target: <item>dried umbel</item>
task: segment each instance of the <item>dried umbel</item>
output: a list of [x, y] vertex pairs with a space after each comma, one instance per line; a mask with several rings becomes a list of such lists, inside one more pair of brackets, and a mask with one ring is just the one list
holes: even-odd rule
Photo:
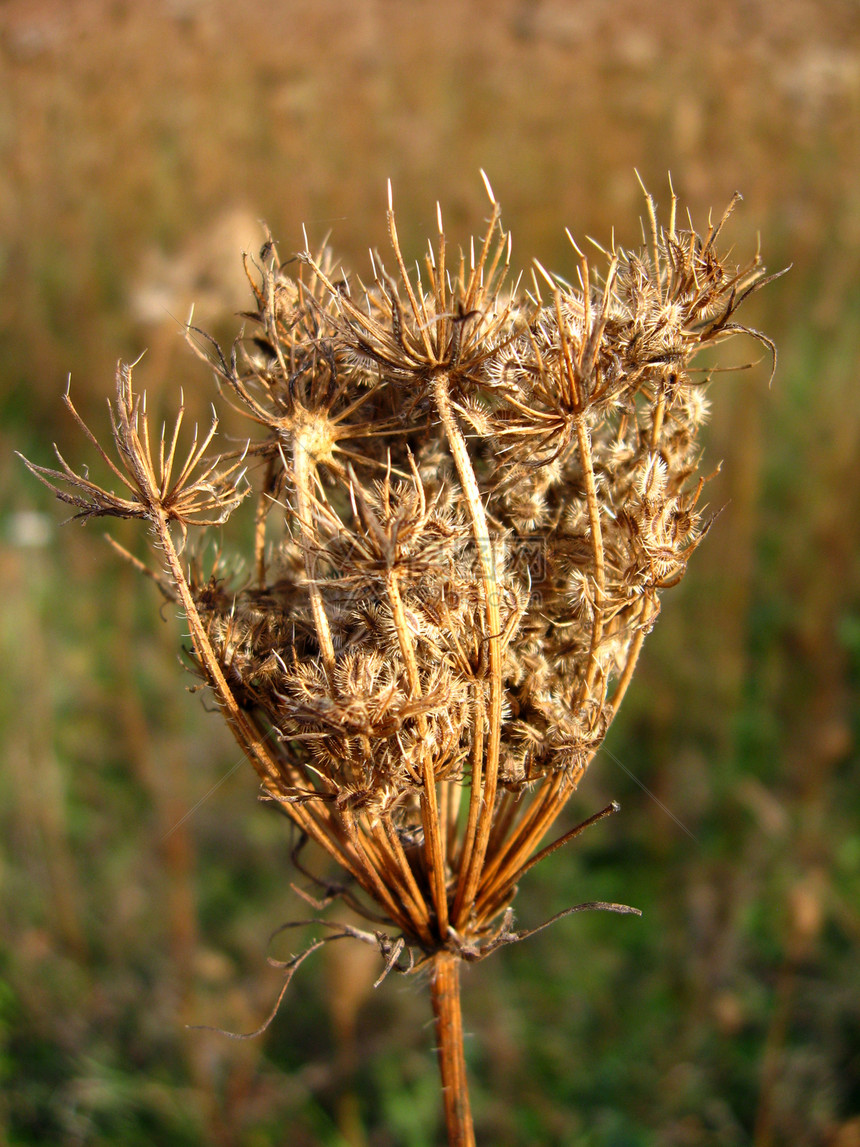
[[[716, 245], [731, 209], [703, 235], [676, 227], [674, 196], [668, 224], [661, 228], [649, 196], [650, 241], [640, 253], [613, 248], [599, 278], [582, 254], [575, 288], [535, 267], [528, 290], [510, 281], [510, 242], [488, 183], [492, 212], [483, 240], [451, 259], [441, 222], [423, 271], [406, 271], [389, 198], [392, 271], [376, 258], [368, 285], [343, 273], [326, 250], [282, 265], [270, 243], [248, 267], [255, 303], [229, 360], [209, 337], [189, 327], [191, 342], [214, 366], [224, 395], [250, 419], [255, 431], [241, 450], [207, 457], [216, 427], [178, 463], [179, 424], [153, 448], [144, 403], [133, 391], [131, 367], [119, 367], [112, 429], [120, 464], [97, 447], [123, 489], [103, 490], [61, 461], [61, 471], [27, 464], [84, 518], [103, 515], [147, 519], [167, 563], [161, 590], [182, 606], [190, 627], [193, 668], [208, 685], [261, 782], [261, 791], [344, 868], [349, 902], [392, 932], [382, 944], [392, 966], [406, 946], [414, 966], [431, 961], [449, 1131], [453, 1142], [472, 1142], [460, 1039], [457, 967], [517, 938], [509, 907], [524, 872], [579, 829], [541, 847], [602, 741], [628, 687], [644, 637], [658, 615], [660, 591], [679, 582], [709, 523], [702, 515], [697, 435], [706, 417], [708, 372], [693, 365], [698, 352], [742, 332], [773, 345], [734, 317], [744, 298], [767, 281], [757, 256], [740, 269], [721, 258]], [[251, 575], [237, 584], [218, 561], [205, 570], [198, 541], [188, 564], [181, 556], [189, 529], [223, 523], [247, 496], [254, 501], [256, 530]]]

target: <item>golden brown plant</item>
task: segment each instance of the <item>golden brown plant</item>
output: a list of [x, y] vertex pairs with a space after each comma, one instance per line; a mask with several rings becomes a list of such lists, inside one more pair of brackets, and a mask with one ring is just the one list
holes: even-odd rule
[[[131, 366], [119, 366], [112, 421], [118, 465], [68, 406], [122, 486], [120, 494], [101, 487], [60, 460], [61, 470], [26, 464], [82, 516], [141, 517], [149, 522], [167, 570], [156, 575], [163, 592], [181, 605], [191, 632], [190, 657], [260, 779], [261, 791], [343, 867], [349, 880], [337, 893], [388, 932], [340, 931], [380, 945], [388, 970], [429, 966], [450, 1142], [473, 1143], [462, 1047], [458, 968], [528, 934], [514, 931], [511, 904], [529, 868], [617, 806], [610, 806], [546, 846], [541, 845], [601, 744], [631, 680], [642, 642], [658, 615], [660, 591], [678, 582], [708, 526], [700, 507], [698, 432], [706, 417], [708, 373], [691, 365], [699, 351], [744, 331], [774, 351], [766, 337], [736, 322], [736, 309], [766, 279], [758, 255], [745, 267], [730, 266], [715, 247], [734, 203], [705, 235], [677, 228], [674, 195], [668, 225], [661, 227], [649, 196], [650, 241], [640, 253], [614, 248], [600, 279], [582, 254], [575, 288], [536, 267], [528, 290], [510, 282], [510, 242], [488, 183], [492, 213], [483, 240], [451, 258], [441, 221], [422, 274], [404, 266], [389, 194], [388, 222], [395, 267], [390, 273], [377, 257], [368, 286], [337, 269], [329, 252], [301, 254], [295, 279], [269, 242], [248, 269], [256, 304], [229, 360], [209, 337], [189, 327], [192, 345], [213, 364], [225, 396], [251, 420], [256, 431], [241, 451], [206, 456], [217, 425], [178, 462], [179, 425], [153, 445], [144, 401], [133, 390]], [[188, 529], [223, 523], [248, 495], [256, 506], [253, 574], [236, 584], [218, 562], [205, 573], [198, 550], [183, 564]], [[601, 902], [568, 909], [635, 910]], [[285, 984], [307, 952], [286, 964]]]

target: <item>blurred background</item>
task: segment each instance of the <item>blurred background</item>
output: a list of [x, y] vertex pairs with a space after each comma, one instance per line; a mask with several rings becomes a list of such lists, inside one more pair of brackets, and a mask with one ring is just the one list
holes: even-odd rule
[[[577, 915], [467, 971], [464, 992], [473, 1101], [481, 1143], [599, 1147], [856, 1147], [860, 1142], [860, 792], [858, 786], [860, 431], [860, 10], [855, 0], [730, 0], [729, 4], [579, 0], [228, 0], [6, 0], [0, 6], [0, 547], [3, 683], [0, 699], [0, 1141], [15, 1144], [431, 1147], [441, 1141], [440, 1106], [425, 985], [394, 975], [373, 992], [379, 958], [359, 945], [335, 944], [303, 966], [269, 1030], [242, 1043], [185, 1024], [251, 1031], [266, 1017], [282, 981], [265, 956], [287, 957], [319, 931], [267, 940], [273, 928], [310, 912], [294, 893], [289, 824], [257, 804], [255, 782], [219, 721], [191, 694], [177, 655], [180, 627], [154, 588], [109, 551], [97, 522], [80, 529], [11, 455], [14, 448], [47, 465], [53, 440], [74, 465], [94, 457], [60, 403], [69, 373], [76, 406], [101, 434], [116, 361], [146, 353], [135, 374], [154, 406], [173, 407], [179, 387], [204, 419], [215, 390], [179, 329], [193, 302], [197, 322], [230, 341], [249, 302], [240, 253], [260, 247], [268, 223], [283, 256], [330, 234], [346, 265], [365, 273], [371, 245], [385, 251], [386, 178], [391, 177], [406, 253], [421, 257], [440, 199], [450, 239], [466, 243], [488, 214], [479, 168], [486, 169], [514, 238], [514, 263], [576, 271], [564, 232], [638, 245], [643, 202], [634, 168], [665, 208], [672, 183], [700, 229], [738, 188], [745, 197], [726, 234], [742, 263], [760, 242], [767, 267], [792, 271], [746, 304], [743, 318], [779, 344], [779, 370], [768, 389], [769, 363], [715, 379], [707, 452], [723, 473], [709, 485], [709, 506], [723, 509], [681, 588], [669, 593], [617, 725], [570, 807], [570, 825], [616, 797], [623, 809], [527, 876], [516, 905], [523, 928], [581, 900], [614, 899], [641, 907], [643, 918]], [[738, 339], [721, 357], [738, 365], [762, 358], [759, 345]], [[144, 539], [119, 522], [113, 536], [142, 554]]]

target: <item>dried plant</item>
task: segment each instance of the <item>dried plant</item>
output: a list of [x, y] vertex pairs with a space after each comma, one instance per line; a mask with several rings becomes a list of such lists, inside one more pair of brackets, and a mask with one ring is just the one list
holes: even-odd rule
[[[710, 524], [702, 511], [698, 433], [707, 415], [708, 370], [692, 365], [700, 351], [744, 331], [774, 351], [767, 337], [735, 321], [738, 308], [766, 279], [758, 255], [743, 268], [728, 264], [715, 246], [735, 202], [704, 235], [677, 227], [674, 195], [667, 226], [659, 226], [653, 200], [646, 197], [651, 232], [639, 253], [613, 247], [599, 279], [582, 253], [575, 288], [535, 266], [528, 290], [510, 280], [510, 241], [488, 182], [491, 214], [483, 239], [451, 260], [441, 220], [422, 273], [405, 267], [388, 192], [393, 272], [376, 257], [368, 286], [342, 273], [328, 252], [299, 254], [297, 278], [269, 242], [247, 269], [256, 303], [229, 359], [209, 337], [189, 326], [191, 344], [214, 366], [223, 395], [256, 426], [244, 448], [208, 456], [217, 424], [177, 462], [180, 423], [153, 446], [145, 403], [133, 390], [131, 366], [119, 366], [111, 424], [119, 462], [113, 462], [65, 400], [119, 483], [120, 494], [100, 487], [59, 458], [60, 470], [26, 464], [81, 516], [137, 517], [147, 520], [166, 567], [153, 577], [188, 618], [193, 669], [208, 686], [260, 781], [262, 798], [275, 803], [348, 874], [335, 893], [379, 927], [371, 933], [349, 927], [333, 932], [380, 944], [387, 971], [429, 967], [450, 1142], [473, 1143], [462, 1046], [458, 967], [530, 934], [514, 931], [511, 902], [531, 866], [618, 806], [610, 806], [546, 846], [542, 844], [601, 744], [630, 682], [644, 638], [658, 616], [660, 591], [677, 583]], [[205, 566], [199, 541], [183, 556], [189, 532], [220, 524], [251, 495], [255, 509], [253, 572], [237, 583], [219, 558]], [[624, 905], [597, 903], [571, 907], [633, 912]], [[298, 964], [320, 941], [285, 966], [285, 986]]]

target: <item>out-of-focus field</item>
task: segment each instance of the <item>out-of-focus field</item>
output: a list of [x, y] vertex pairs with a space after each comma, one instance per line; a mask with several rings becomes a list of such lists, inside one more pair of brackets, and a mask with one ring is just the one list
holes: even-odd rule
[[[172, 404], [179, 386], [204, 417], [214, 389], [180, 337], [192, 301], [198, 322], [229, 340], [247, 303], [239, 255], [260, 245], [265, 219], [284, 254], [331, 234], [347, 265], [365, 272], [369, 245], [385, 250], [386, 178], [392, 177], [402, 238], [420, 256], [441, 200], [449, 235], [466, 243], [488, 213], [478, 169], [487, 170], [514, 237], [514, 261], [575, 273], [564, 231], [636, 245], [643, 205], [634, 167], [665, 207], [668, 173], [699, 225], [739, 188], [746, 197], [728, 231], [742, 261], [760, 239], [768, 267], [794, 269], [749, 303], [743, 318], [779, 344], [779, 371], [768, 390], [769, 363], [713, 383], [709, 454], [724, 470], [709, 486], [709, 505], [723, 509], [681, 589], [670, 592], [617, 726], [570, 809], [571, 823], [617, 797], [624, 809], [531, 874], [521, 887], [517, 918], [526, 927], [579, 900], [620, 900], [643, 908], [642, 919], [576, 915], [466, 974], [468, 1054], [480, 1143], [598, 1147], [856, 1147], [860, 1142], [860, 777], [857, 748], [860, 663], [860, 10], [852, 0], [752, 0], [724, 5], [543, 0], [392, 0], [291, 2], [6, 0], [0, 7], [0, 603], [3, 665], [0, 810], [0, 1140], [15, 1145], [434, 1145], [442, 1134], [429, 1009], [421, 984], [394, 977], [370, 991], [379, 963], [360, 946], [337, 945], [304, 966], [267, 1034], [239, 1043], [186, 1023], [250, 1031], [267, 1015], [281, 978], [265, 961], [270, 930], [311, 910], [293, 894], [288, 823], [257, 805], [254, 781], [216, 718], [205, 713], [177, 659], [179, 627], [150, 584], [120, 564], [93, 527], [58, 526], [65, 514], [12, 456], [13, 447], [47, 464], [53, 439], [73, 464], [93, 454], [61, 409], [67, 374], [78, 409], [102, 431], [116, 358], [145, 355], [136, 373], [152, 404]], [[760, 358], [758, 344], [737, 342], [722, 357], [735, 364]], [[275, 940], [272, 955], [295, 952], [312, 931]], [[133, 549], [141, 542], [122, 522], [113, 533]]]

